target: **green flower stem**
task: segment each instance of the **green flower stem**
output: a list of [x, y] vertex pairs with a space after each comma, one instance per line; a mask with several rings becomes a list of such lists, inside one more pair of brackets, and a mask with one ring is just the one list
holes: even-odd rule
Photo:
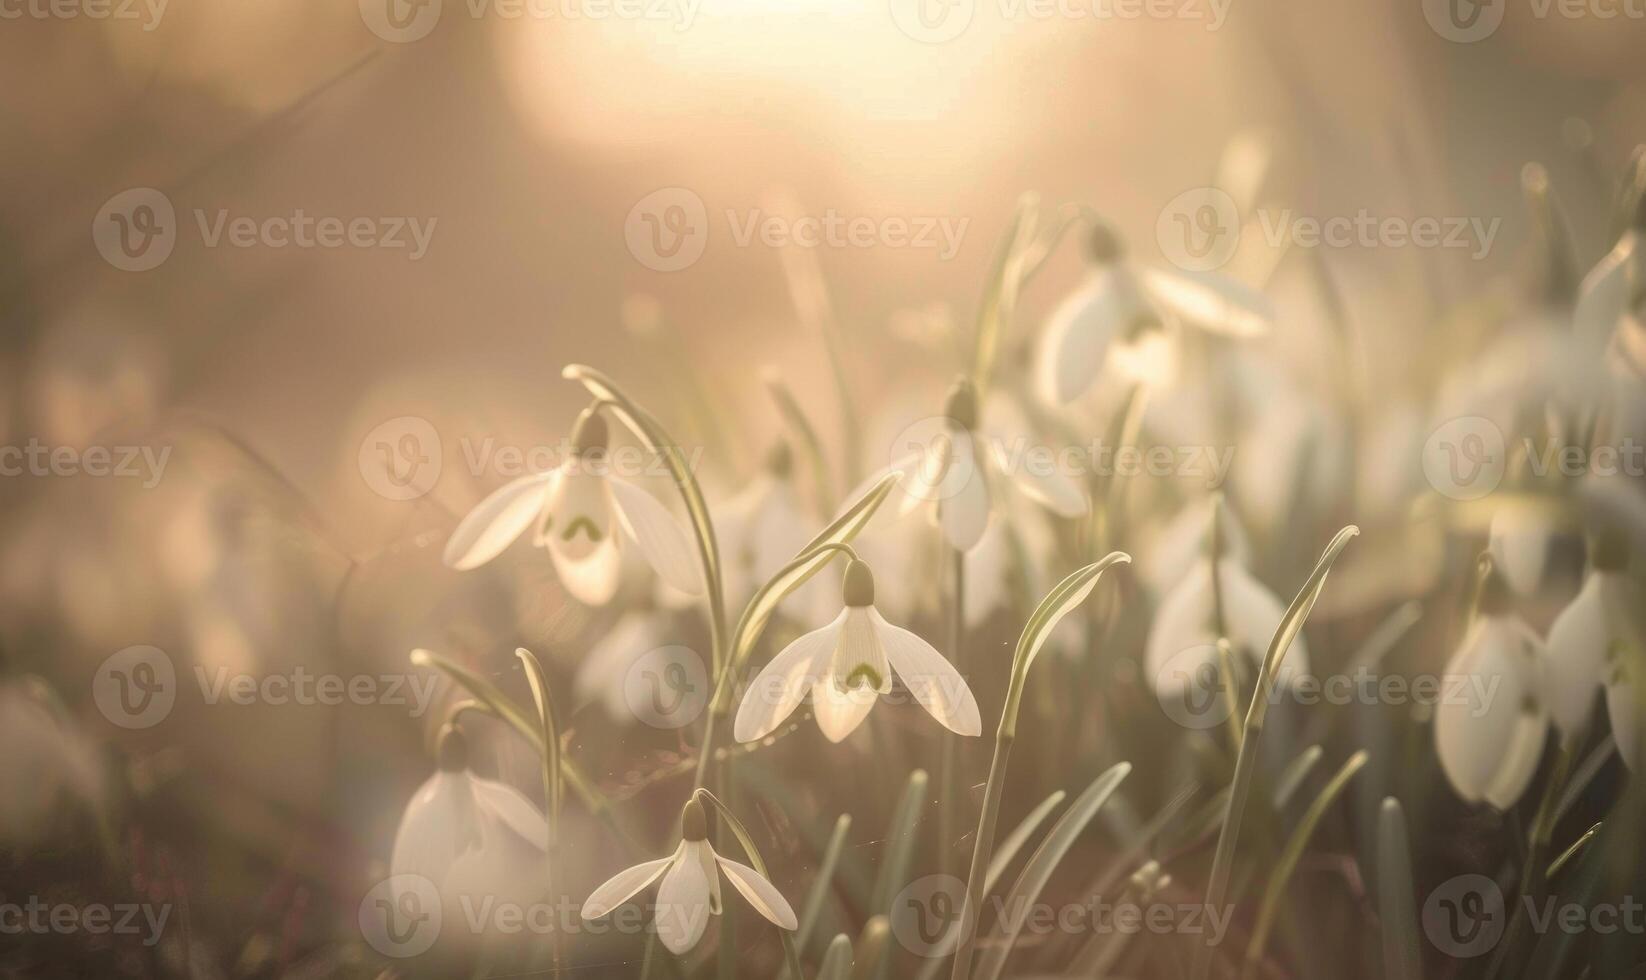
[[[410, 658], [413, 665], [434, 667], [445, 673], [475, 697], [474, 707], [488, 711], [518, 731], [540, 755], [546, 755], [548, 750], [543, 740], [541, 720], [532, 719], [490, 682], [467, 668], [431, 651], [420, 649], [413, 651]], [[566, 783], [596, 818], [606, 823], [626, 849], [636, 857], [646, 852], [617, 818], [610, 801], [573, 761], [557, 754], [560, 772]]]
[[[559, 827], [562, 799], [561, 755], [559, 737], [546, 677], [542, 665], [534, 654], [523, 648], [517, 648], [516, 654], [526, 675], [538, 713], [542, 743], [540, 755], [546, 807], [546, 877], [547, 890], [552, 897], [556, 894], [553, 883], [558, 859]], [[561, 971], [561, 930], [555, 929], [551, 941], [551, 960], [555, 973]]]
[[[750, 866], [760, 875], [770, 881], [770, 873], [752, 837], [740, 819], [712, 793], [705, 789], [699, 788], [692, 793], [693, 798], [710, 803], [720, 816], [724, 825], [730, 830], [749, 859]], [[779, 932], [785, 956], [785, 964], [789, 977], [798, 978], [803, 976], [793, 935], [788, 930], [779, 928]]]
[[[956, 836], [954, 832], [958, 817], [957, 762], [959, 736], [945, 729], [940, 735], [941, 741], [939, 773], [938, 847], [940, 873], [950, 873]], [[966, 673], [966, 663], [963, 650], [965, 578], [965, 553], [955, 548], [952, 553], [952, 592], [949, 623], [949, 651], [955, 668], [963, 677]]]
[[[1277, 670], [1324, 587], [1327, 572], [1348, 541], [1360, 533], [1357, 527], [1350, 525], [1340, 530], [1330, 543], [1302, 588], [1294, 598], [1272, 640], [1261, 666], [1255, 690], [1248, 708], [1225, 813], [1214, 856], [1205, 904], [1209, 908], [1221, 908], [1227, 899], [1235, 850], [1257, 763], [1257, 743], [1261, 735]], [[1210, 972], [1213, 949], [1209, 941], [1197, 947], [1191, 973], [1192, 980], [1206, 980]]]
[[1013, 658], [1007, 696], [998, 729], [975, 840], [960, 924], [960, 937], [952, 967], [951, 980], [966, 980], [970, 975], [980, 909], [1011, 749], [1015, 740], [1017, 722], [1029, 668], [1055, 625], [1089, 595], [1103, 571], [1112, 565], [1131, 561], [1128, 555], [1114, 551], [1101, 560], [1076, 571], [1053, 588], [1034, 611], [1021, 634]]

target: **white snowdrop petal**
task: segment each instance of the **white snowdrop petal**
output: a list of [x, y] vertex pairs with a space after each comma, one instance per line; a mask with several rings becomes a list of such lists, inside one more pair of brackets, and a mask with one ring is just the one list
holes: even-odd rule
[[619, 872], [598, 887], [584, 902], [581, 913], [583, 919], [595, 919], [606, 915], [626, 902], [661, 876], [676, 858], [672, 856], [645, 862]]
[[716, 856], [719, 867], [737, 890], [750, 905], [764, 917], [781, 928], [792, 931], [799, 927], [793, 909], [779, 891], [767, 880], [750, 867], [724, 857]]
[[984, 623], [991, 613], [1005, 606], [1009, 598], [1006, 575], [1008, 570], [1011, 544], [1007, 522], [1003, 520], [991, 522], [976, 547], [965, 555], [964, 600], [965, 626], [976, 627]]
[[550, 555], [560, 580], [569, 593], [586, 605], [603, 606], [613, 598], [620, 583], [622, 566], [621, 556], [614, 540], [608, 537], [591, 552], [581, 558], [569, 558], [557, 545], [557, 539], [551, 539], [549, 546]]
[[1067, 475], [1057, 471], [1055, 456], [1050, 459], [1027, 453], [1014, 454], [1002, 443], [995, 441], [989, 445], [996, 465], [1028, 499], [1060, 516], [1070, 518], [1082, 516], [1087, 510], [1087, 499], [1075, 481]]
[[850, 691], [841, 691], [829, 680], [825, 679], [812, 688], [813, 709], [820, 729], [831, 742], [839, 743], [852, 733], [868, 715], [879, 696], [873, 689], [857, 688]]
[[760, 672], [745, 693], [734, 721], [734, 737], [740, 742], [759, 740], [774, 731], [794, 710], [811, 687], [822, 679], [837, 645], [846, 614], [844, 610], [830, 624], [795, 639], [774, 657]]
[[1523, 789], [1541, 753], [1546, 716], [1536, 700], [1536, 674], [1541, 657], [1536, 637], [1515, 621], [1503, 616], [1484, 616], [1471, 631], [1447, 667], [1447, 685], [1457, 696], [1442, 698], [1435, 712], [1436, 750], [1444, 772], [1461, 798], [1471, 802], [1484, 800], [1501, 809], [1508, 807]]
[[1099, 375], [1110, 343], [1146, 306], [1133, 274], [1123, 266], [1112, 266], [1095, 271], [1082, 286], [1055, 307], [1044, 327], [1037, 357], [1036, 374], [1042, 394], [1053, 403], [1066, 403], [1083, 394]]
[[1557, 616], [1550, 629], [1543, 668], [1543, 694], [1551, 716], [1562, 732], [1572, 737], [1588, 730], [1596, 694], [1604, 683], [1607, 663], [1608, 631], [1601, 599], [1602, 572], [1590, 576], [1570, 604]]
[[615, 477], [609, 477], [607, 481], [618, 519], [627, 535], [634, 541], [642, 554], [663, 580], [673, 587], [689, 594], [701, 594], [703, 588], [697, 553], [690, 534], [657, 499], [640, 488]]
[[1202, 560], [1163, 597], [1155, 613], [1145, 648], [1145, 667], [1159, 694], [1172, 697], [1180, 695], [1195, 675], [1181, 669], [1184, 665], [1172, 659], [1184, 650], [1208, 648], [1216, 640], [1208, 626], [1213, 613], [1209, 562]]
[[622, 722], [633, 721], [633, 713], [628, 710], [624, 690], [627, 672], [641, 656], [663, 644], [663, 617], [650, 610], [625, 612], [610, 631], [592, 646], [578, 666], [573, 683], [574, 698], [580, 705], [599, 700], [612, 720]]
[[502, 782], [471, 776], [470, 780], [477, 807], [483, 816], [488, 815], [498, 820], [515, 834], [539, 850], [547, 850], [547, 825], [545, 817], [529, 799], [517, 789]]
[[1607, 710], [1612, 733], [1619, 755], [1632, 772], [1640, 772], [1640, 731], [1638, 725], [1638, 695], [1627, 671], [1623, 670], [1607, 685], [1606, 694]]
[[964, 679], [946, 658], [918, 635], [888, 622], [876, 611], [871, 611], [872, 621], [891, 667], [909, 690], [914, 699], [947, 728], [963, 736], [981, 735], [981, 717], [975, 698]]
[[1155, 301], [1181, 319], [1211, 332], [1240, 337], [1256, 337], [1267, 333], [1274, 318], [1273, 306], [1263, 294], [1228, 276], [1213, 272], [1149, 269], [1144, 272], [1144, 281], [1149, 294]]
[[473, 569], [493, 559], [524, 532], [541, 512], [553, 490], [559, 471], [517, 478], [488, 495], [463, 518], [446, 543], [442, 558], [446, 565], [458, 570]]
[[419, 789], [408, 803], [397, 831], [391, 854], [390, 867], [391, 875], [417, 874], [438, 883], [444, 880], [471, 828], [465, 824], [472, 816], [460, 775], [437, 770]]
[[705, 841], [684, 842], [681, 851], [664, 876], [658, 892], [655, 913], [655, 927], [659, 937], [670, 952], [681, 955], [693, 948], [704, 933], [710, 913], [710, 885], [699, 850], [708, 846]]
[[979, 542], [988, 524], [990, 516], [990, 498], [986, 475], [982, 468], [982, 461], [976, 454], [972, 437], [956, 436], [951, 445], [950, 473], [946, 477], [940, 491], [947, 495], [938, 500], [939, 522], [948, 541], [957, 550], [968, 551]]

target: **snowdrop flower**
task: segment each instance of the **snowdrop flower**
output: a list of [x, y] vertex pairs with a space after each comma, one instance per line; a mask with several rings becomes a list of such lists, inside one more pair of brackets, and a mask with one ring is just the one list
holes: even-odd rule
[[1467, 678], [1467, 698], [1442, 698], [1435, 710], [1436, 747], [1441, 766], [1455, 791], [1468, 803], [1483, 801], [1500, 810], [1508, 810], [1520, 798], [1535, 773], [1545, 740], [1549, 717], [1540, 697], [1541, 668], [1547, 658], [1542, 640], [1509, 610], [1508, 586], [1496, 571], [1490, 571], [1483, 585], [1478, 618], [1447, 665], [1446, 678]]
[[770, 580], [802, 551], [810, 541], [813, 522], [806, 518], [794, 487], [792, 453], [786, 443], [780, 443], [771, 451], [761, 472], [744, 489], [715, 510], [715, 525], [722, 547], [726, 596], [729, 608], [740, 608], [760, 585]]
[[444, 549], [444, 563], [460, 571], [478, 567], [497, 556], [536, 521], [533, 543], [547, 548], [563, 584], [571, 594], [588, 605], [601, 605], [612, 599], [620, 580], [619, 530], [623, 541], [632, 543], [668, 585], [696, 595], [703, 590], [691, 537], [662, 503], [640, 488], [610, 473], [605, 457], [608, 437], [606, 420], [593, 409], [585, 409], [574, 428], [570, 457], [556, 469], [515, 479], [485, 498], [461, 521]]
[[856, 499], [890, 470], [904, 474], [898, 485], [904, 494], [896, 512], [904, 515], [924, 505], [935, 507], [936, 521], [948, 543], [958, 551], [971, 551], [982, 538], [991, 518], [991, 485], [1008, 485], [1038, 504], [1063, 517], [1078, 517], [1086, 512], [1086, 498], [1076, 483], [1022, 438], [1007, 439], [978, 432], [977, 390], [968, 379], [960, 378], [951, 388], [945, 403], [943, 430], [920, 450], [893, 463], [887, 470], [876, 474], [847, 499]]
[[1537, 594], [1544, 578], [1556, 529], [1552, 524], [1549, 515], [1533, 507], [1515, 507], [1511, 505], [1496, 510], [1490, 523], [1488, 549], [1509, 587], [1516, 594], [1526, 596]]
[[1573, 327], [1577, 340], [1588, 350], [1598, 354], [1607, 347], [1619, 322], [1627, 312], [1646, 275], [1646, 264], [1642, 258], [1646, 243], [1646, 195], [1638, 201], [1628, 228], [1609, 252], [1587, 273], [1579, 287], [1573, 314]]
[[756, 911], [781, 929], [796, 930], [799, 923], [790, 905], [771, 883], [750, 867], [718, 855], [708, 841], [707, 823], [701, 803], [694, 796], [681, 812], [682, 840], [672, 856], [642, 863], [618, 873], [595, 890], [584, 903], [580, 914], [585, 921], [603, 917], [661, 877], [653, 919], [658, 936], [669, 951], [679, 956], [693, 949], [705, 931], [709, 915], [722, 914], [720, 878], [721, 872]]
[[579, 664], [573, 682], [574, 697], [580, 705], [598, 701], [613, 721], [627, 723], [636, 718], [627, 701], [626, 684], [629, 672], [644, 655], [666, 644], [669, 614], [655, 607], [626, 610], [609, 631], [591, 647]]
[[734, 735], [740, 743], [758, 740], [771, 733], [792, 713], [809, 690], [820, 730], [837, 744], [859, 726], [879, 697], [890, 692], [894, 671], [908, 689], [912, 697], [945, 727], [961, 735], [974, 736], [982, 733], [978, 706], [964, 679], [940, 653], [914, 633], [888, 623], [874, 608], [874, 578], [867, 564], [855, 558], [847, 563], [843, 588], [845, 608], [832, 622], [791, 642], [764, 667], [746, 693], [734, 721]]
[[438, 748], [438, 771], [423, 784], [408, 803], [395, 838], [391, 860], [391, 875], [416, 874], [431, 881], [443, 896], [494, 895], [526, 903], [534, 899], [542, 880], [531, 871], [541, 867], [547, 847], [547, 826], [544, 816], [517, 790], [501, 782], [477, 777], [468, 771], [468, 744], [461, 730], [449, 723], [441, 732]]
[[1595, 540], [1592, 551], [1593, 569], [1572, 601], [1553, 621], [1545, 651], [1543, 688], [1552, 720], [1564, 736], [1574, 739], [1586, 733], [1591, 722], [1596, 695], [1608, 682], [1610, 654], [1617, 641], [1606, 613], [1607, 592], [1626, 602], [1628, 585], [1622, 574], [1626, 556], [1621, 542], [1613, 537]]
[[[1214, 583], [1210, 556], [1201, 557], [1177, 586], [1165, 595], [1157, 609], [1146, 646], [1146, 667], [1161, 698], [1179, 697], [1204, 674], [1205, 667], [1217, 667]], [[1222, 555], [1217, 564], [1217, 588], [1221, 593], [1227, 638], [1235, 651], [1243, 651], [1255, 672], [1260, 669], [1270, 643], [1286, 611], [1279, 599], [1230, 555]], [[1304, 638], [1298, 634], [1276, 673], [1275, 683], [1289, 685], [1309, 673], [1309, 658]]]
[[1121, 368], [1141, 381], [1159, 380], [1166, 337], [1159, 327], [1173, 317], [1222, 333], [1251, 336], [1263, 333], [1272, 317], [1268, 302], [1258, 292], [1217, 273], [1170, 272], [1136, 267], [1126, 259], [1123, 246], [1111, 228], [1097, 226], [1087, 240], [1091, 271], [1085, 282], [1053, 311], [1044, 329], [1036, 373], [1043, 395], [1054, 403], [1068, 403], [1084, 393], [1098, 377], [1113, 346], [1132, 348]]

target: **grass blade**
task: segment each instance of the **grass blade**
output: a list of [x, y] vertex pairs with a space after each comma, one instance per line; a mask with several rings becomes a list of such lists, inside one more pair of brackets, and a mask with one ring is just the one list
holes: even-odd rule
[[1103, 571], [1114, 564], [1130, 562], [1130, 557], [1123, 552], [1112, 552], [1102, 559], [1070, 574], [1043, 599], [1026, 624], [1015, 650], [1006, 701], [997, 735], [984, 795], [960, 920], [960, 940], [951, 971], [951, 980], [969, 980], [976, 927], [982, 902], [985, 871], [991, 860], [994, 833], [1019, 710], [1029, 667], [1056, 625], [1091, 593]]
[[1417, 934], [1417, 912], [1415, 906], [1415, 889], [1406, 819], [1399, 801], [1392, 796], [1383, 800], [1379, 816], [1377, 864], [1378, 874], [1376, 885], [1381, 919], [1384, 974], [1390, 980], [1422, 980], [1421, 954]]
[[1006, 897], [1004, 919], [997, 925], [996, 934], [980, 961], [978, 973], [982, 980], [997, 980], [1032, 908], [1052, 874], [1085, 828], [1131, 770], [1130, 763], [1120, 762], [1095, 779], [1052, 828], [1029, 860]]
[[[1286, 611], [1262, 663], [1256, 689], [1249, 706], [1228, 800], [1228, 806], [1214, 854], [1211, 876], [1206, 895], [1206, 907], [1219, 910], [1226, 901], [1235, 849], [1247, 799], [1250, 793], [1258, 755], [1257, 742], [1261, 734], [1276, 671], [1322, 591], [1328, 571], [1349, 540], [1360, 533], [1357, 527], [1350, 525], [1340, 530], [1327, 547], [1311, 574]], [[1209, 941], [1197, 948], [1191, 974], [1192, 980], [1208, 980], [1213, 950]]]
[[1246, 955], [1245, 972], [1246, 977], [1255, 975], [1257, 965], [1261, 960], [1280, 900], [1309, 840], [1331, 806], [1341, 794], [1352, 778], [1365, 764], [1370, 755], [1362, 749], [1353, 755], [1312, 802], [1291, 835], [1277, 860], [1266, 887]]
[[835, 868], [839, 860], [852, 820], [850, 814], [842, 814], [838, 818], [821, 858], [798, 920], [799, 927], [796, 933], [796, 945], [801, 951], [805, 950], [820, 918], [823, 906], [832, 887]]
[[851, 940], [845, 933], [836, 935], [830, 943], [820, 965], [816, 980], [850, 980], [853, 963], [853, 953]]
[[1285, 766], [1277, 780], [1273, 796], [1274, 808], [1277, 812], [1283, 810], [1323, 755], [1323, 748], [1319, 744], [1310, 746]]

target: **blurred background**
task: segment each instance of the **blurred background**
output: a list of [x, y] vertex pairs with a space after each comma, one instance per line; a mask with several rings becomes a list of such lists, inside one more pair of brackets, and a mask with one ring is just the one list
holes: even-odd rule
[[[0, 479], [0, 653], [9, 675], [43, 678], [62, 705], [52, 765], [11, 775], [41, 786], [46, 803], [14, 813], [13, 880], [82, 900], [103, 882], [115, 893], [181, 900], [195, 941], [147, 949], [58, 937], [0, 964], [18, 975], [324, 975], [379, 967], [331, 940], [385, 862], [404, 801], [427, 774], [437, 711], [411, 719], [404, 708], [218, 711], [183, 697], [163, 725], [127, 730], [96, 709], [93, 677], [112, 654], [138, 644], [164, 649], [177, 669], [401, 671], [411, 647], [469, 650], [535, 645], [566, 675], [603, 626], [528, 561], [465, 577], [440, 568], [437, 549], [455, 520], [508, 474], [471, 461], [481, 444], [554, 445], [588, 396], [559, 374], [566, 362], [598, 364], [670, 419], [707, 391], [725, 430], [680, 426], [715, 458], [704, 479], [729, 492], [751, 476], [781, 427], [761, 380], [768, 367], [790, 384], [832, 445], [842, 434], [819, 320], [837, 325], [841, 358], [861, 403], [935, 408], [962, 360], [945, 338], [973, 320], [994, 253], [1022, 195], [1091, 208], [1122, 230], [1140, 262], [1168, 261], [1155, 230], [1174, 197], [1232, 174], [1259, 174], [1251, 194], [1312, 215], [1468, 216], [1502, 225], [1489, 251], [1340, 248], [1330, 259], [1370, 402], [1429, 384], [1448, 309], [1523, 288], [1540, 266], [1521, 167], [1541, 162], [1568, 215], [1583, 268], [1611, 244], [1613, 188], [1646, 130], [1646, 19], [1536, 16], [1530, 0], [1481, 5], [1502, 22], [1487, 38], [1458, 42], [1418, 0], [1320, 4], [1187, 0], [1157, 14], [1100, 16], [995, 0], [900, 6], [902, 0], [708, 0], [631, 7], [462, 0], [261, 3], [194, 0], [103, 7], [0, 1], [0, 441], [15, 447], [143, 446], [170, 451], [160, 480], [18, 475]], [[1303, 390], [1329, 397], [1321, 295], [1306, 272], [1258, 258], [1232, 268], [1276, 296], [1274, 354]], [[890, 244], [803, 249], [738, 238], [750, 215], [830, 213], [946, 226], [953, 248]], [[232, 222], [298, 216], [355, 221], [380, 243], [303, 248], [230, 232]], [[1065, 243], [1022, 294], [1016, 319], [1025, 338], [1084, 273], [1080, 247]], [[709, 228], [698, 257], [676, 270], [644, 246], [682, 215]], [[690, 754], [662, 744], [640, 764], [590, 765], [616, 783]], [[95, 800], [100, 817], [83, 827], [57, 815], [54, 794]], [[501, 746], [495, 769], [530, 781], [530, 753]], [[615, 869], [598, 854], [573, 876], [595, 880]], [[166, 254], [114, 251], [152, 233]], [[1230, 161], [1231, 146], [1256, 147], [1261, 163]]]

